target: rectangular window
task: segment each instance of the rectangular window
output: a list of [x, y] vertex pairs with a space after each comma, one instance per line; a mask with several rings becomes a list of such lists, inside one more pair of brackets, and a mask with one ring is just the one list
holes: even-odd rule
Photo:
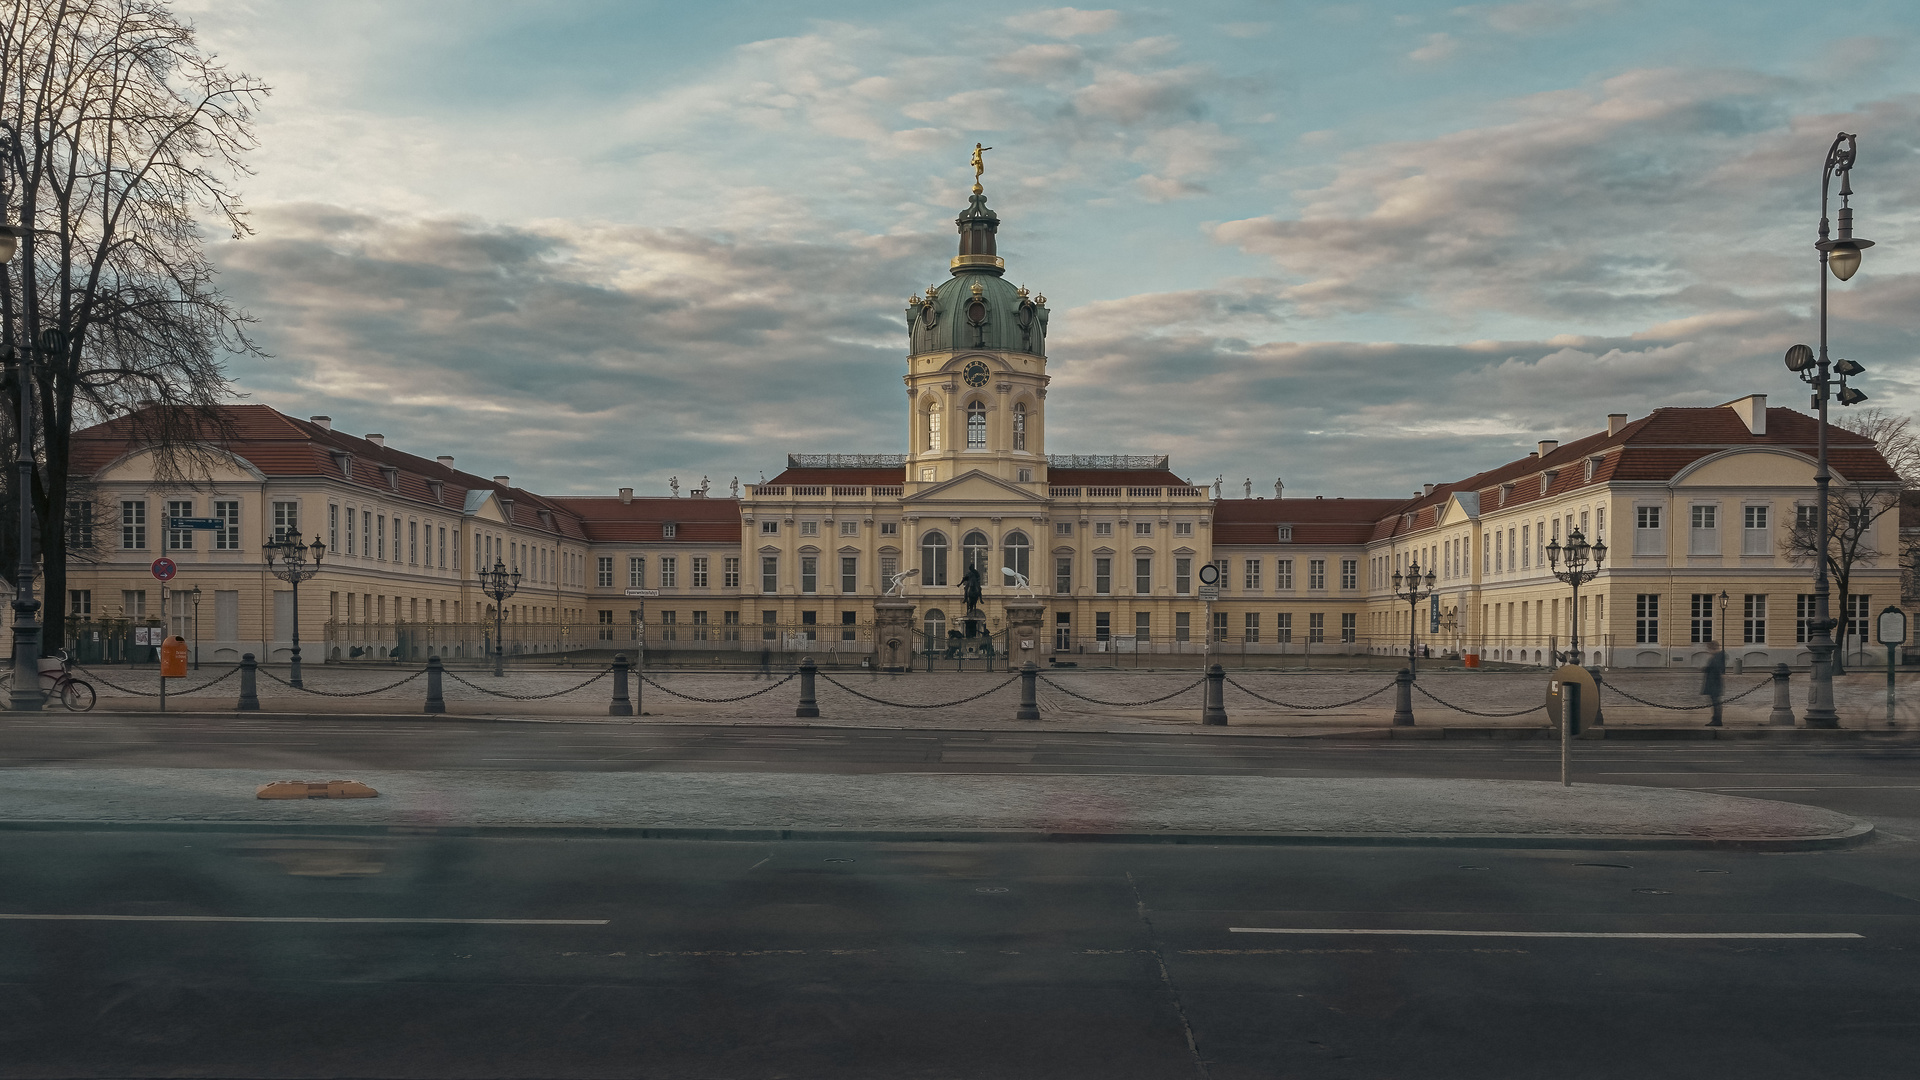
[[1135, 612], [1135, 621], [1134, 634], [1137, 644], [1143, 644], [1151, 641], [1151, 616], [1149, 612]]
[[1716, 556], [1722, 553], [1719, 537], [1717, 507], [1713, 505], [1695, 505], [1690, 508], [1691, 514], [1689, 537], [1689, 555]]
[[383, 562], [386, 558], [386, 529], [387, 519], [383, 514], [377, 518], [376, 531], [377, 545], [375, 549], [377, 553], [376, 557]]
[[1054, 591], [1059, 594], [1066, 595], [1071, 594], [1073, 587], [1073, 576], [1072, 572], [1073, 560], [1071, 556], [1055, 556], [1055, 578]]
[[1149, 537], [1153, 535], [1153, 523], [1149, 521], [1134, 522], [1134, 535], [1137, 537]]
[[672, 641], [677, 640], [677, 611], [673, 610], [660, 611], [660, 635], [662, 641]]
[[176, 529], [172, 527], [172, 517], [193, 517], [193, 502], [189, 500], [167, 501], [168, 526], [166, 547], [170, 550], [192, 550], [194, 546], [193, 539], [193, 530], [184, 528]]
[[1714, 613], [1715, 594], [1705, 593], [1703, 594], [1691, 594], [1690, 621], [1691, 643], [1703, 643], [1715, 640]]
[[1769, 527], [1770, 517], [1770, 507], [1749, 505], [1743, 508], [1742, 554], [1750, 556], [1764, 556], [1773, 554]]
[[597, 561], [596, 582], [598, 588], [612, 588], [614, 583], [614, 561], [612, 557], [599, 557]]
[[693, 641], [708, 641], [708, 613], [703, 610], [691, 612], [691, 622], [693, 626]]
[[1743, 603], [1744, 626], [1743, 641], [1747, 644], [1766, 644], [1767, 598], [1766, 594], [1746, 594]]
[[146, 601], [148, 596], [145, 590], [122, 590], [122, 616], [129, 620], [145, 620], [147, 613]]
[[1054, 646], [1055, 652], [1070, 652], [1073, 647], [1071, 613], [1059, 611], [1056, 615]]
[[1095, 561], [1095, 580], [1094, 585], [1096, 594], [1111, 594], [1111, 557], [1097, 557]]
[[1294, 561], [1290, 559], [1277, 559], [1275, 565], [1275, 587], [1277, 591], [1292, 591], [1294, 587]]
[[690, 560], [690, 586], [694, 588], [707, 588], [709, 584], [709, 556], [692, 556]]
[[1256, 612], [1249, 612], [1244, 614], [1243, 639], [1244, 643], [1260, 643], [1260, 614]]
[[1353, 613], [1342, 613], [1341, 618], [1341, 643], [1354, 643], [1357, 639], [1357, 615]]
[[275, 501], [273, 505], [273, 535], [277, 537], [291, 534], [296, 535], [300, 532], [300, 528], [297, 502]]
[[1353, 590], [1358, 588], [1358, 559], [1343, 559], [1341, 563], [1341, 590]]
[[1309, 577], [1308, 586], [1309, 590], [1326, 590], [1326, 561], [1322, 559], [1311, 559], [1309, 563]]
[[[418, 521], [409, 521], [407, 525], [408, 547], [408, 565], [419, 565], [418, 552]], [[543, 566], [545, 561], [543, 552]]]
[[677, 523], [671, 522], [662, 523], [662, 535], [663, 539], [674, 539], [677, 534]]
[[146, 502], [142, 500], [126, 500], [121, 502], [122, 532], [122, 550], [141, 550], [147, 548], [146, 519]]
[[91, 590], [69, 590], [70, 600], [70, 606], [69, 611], [71, 616], [84, 619], [92, 617], [92, 607]]
[[1275, 626], [1275, 640], [1282, 644], [1290, 644], [1293, 640], [1293, 633], [1292, 614], [1288, 612], [1276, 613]]
[[598, 630], [597, 635], [599, 640], [608, 641], [614, 640], [613, 620], [614, 612], [610, 610], [602, 610], [598, 613]]
[[840, 536], [847, 537], [858, 536], [860, 523], [856, 520], [843, 520], [839, 522], [838, 532]]
[[659, 562], [659, 580], [660, 588], [677, 588], [677, 556], [661, 556]]
[[814, 641], [818, 639], [818, 628], [817, 611], [801, 611], [801, 617], [802, 631], [807, 641]]
[[1262, 587], [1262, 573], [1264, 560], [1260, 558], [1248, 558], [1243, 561], [1243, 588], [1247, 591], [1259, 591]]
[[762, 641], [772, 641], [778, 639], [777, 611], [762, 611]]
[[880, 556], [880, 579], [876, 586], [879, 591], [884, 591], [892, 588], [894, 579], [899, 572], [898, 555], [889, 554]]
[[1212, 642], [1226, 642], [1228, 627], [1228, 613], [1224, 611], [1216, 611], [1211, 613], [1211, 623], [1210, 632]]
[[1861, 594], [1850, 594], [1845, 597], [1844, 609], [1847, 635], [1858, 640], [1864, 644], [1870, 641], [1869, 610], [1870, 595]]
[[81, 500], [72, 500], [67, 503], [67, 541], [69, 549], [75, 551], [84, 551], [92, 548], [94, 543], [94, 505], [91, 501]]
[[817, 556], [800, 556], [800, 590], [804, 595], [817, 592]]
[[800, 522], [800, 535], [804, 537], [818, 536], [819, 532], [819, 521], [808, 520]]
[[1531, 567], [1531, 530], [1529, 525], [1522, 525], [1520, 531], [1520, 539], [1521, 567]]
[[1324, 613], [1309, 613], [1308, 644], [1323, 643], [1325, 639], [1325, 618]]
[[1657, 506], [1641, 506], [1636, 508], [1633, 553], [1637, 555], [1664, 555], [1664, 546], [1661, 519], [1661, 508]]
[[1176, 522], [1174, 525], [1174, 535], [1177, 537], [1190, 537], [1194, 535], [1192, 522]]
[[345, 511], [345, 554], [354, 555], [356, 551], [356, 510], [349, 506]]
[[851, 594], [858, 592], [857, 557], [853, 556], [841, 556], [840, 561], [840, 588], [842, 593]]
[[1111, 537], [1113, 534], [1113, 523], [1109, 522], [1096, 522], [1094, 526], [1096, 537]]
[[881, 522], [878, 526], [879, 535], [883, 537], [893, 536], [897, 536], [899, 527], [897, 522]]
[[1637, 643], [1657, 644], [1659, 640], [1659, 594], [1637, 594], [1635, 602], [1635, 634]]
[[1152, 558], [1136, 558], [1135, 577], [1135, 592], [1140, 595], [1150, 594], [1152, 589]]
[[766, 555], [761, 557], [761, 591], [767, 593], [778, 592], [778, 556]]
[[761, 535], [766, 536], [778, 535], [779, 531], [779, 524], [777, 520], [764, 520], [760, 522], [760, 527], [759, 531]]
[[1111, 640], [1111, 612], [1095, 612], [1095, 641], [1104, 642]]
[[[438, 568], [443, 569], [448, 569], [448, 530], [441, 526], [438, 530]], [[582, 564], [575, 563], [576, 567]]]
[[738, 642], [741, 638], [740, 629], [740, 613], [736, 611], [725, 611], [723, 615], [723, 626], [722, 639], [726, 641]]
[[1191, 633], [1191, 612], [1175, 612], [1174, 635], [1174, 640], [1182, 643], [1190, 641]]
[[1192, 590], [1191, 579], [1192, 558], [1188, 557], [1175, 558], [1174, 589], [1175, 593], [1181, 595], [1189, 595]]
[[723, 562], [723, 588], [730, 589], [736, 589], [740, 587], [741, 566], [739, 557], [724, 557]]
[[221, 528], [215, 533], [214, 548], [220, 550], [237, 550], [240, 546], [240, 502], [234, 501], [214, 501], [214, 516], [222, 521]]
[[1796, 528], [1803, 530], [1812, 530], [1817, 528], [1817, 508], [1810, 504], [1796, 505]]
[[1797, 594], [1796, 602], [1795, 643], [1805, 644], [1811, 640], [1810, 625], [1815, 620], [1817, 608], [1815, 594]]
[[339, 545], [338, 529], [339, 523], [339, 505], [330, 503], [328, 507], [328, 549], [332, 551], [338, 551]]
[[1061, 537], [1071, 537], [1073, 534], [1073, 523], [1069, 522], [1057, 522], [1055, 526], [1056, 536]]
[[[646, 588], [646, 558], [642, 556], [629, 556], [628, 561], [629, 580], [627, 588]], [[611, 587], [613, 581], [609, 580], [605, 583]]]

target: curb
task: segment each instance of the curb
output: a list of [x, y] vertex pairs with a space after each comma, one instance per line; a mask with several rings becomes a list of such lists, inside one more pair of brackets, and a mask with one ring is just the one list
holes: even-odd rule
[[1446, 847], [1596, 850], [1699, 850], [1788, 852], [1850, 848], [1871, 841], [1876, 828], [1868, 822], [1841, 833], [1801, 837], [1572, 836], [1561, 834], [1374, 834], [1203, 832], [1076, 832], [1012, 829], [801, 829], [769, 827], [667, 827], [561, 824], [421, 826], [392, 823], [347, 824], [263, 821], [85, 821], [13, 819], [0, 821], [0, 832], [136, 831], [297, 832], [324, 835], [517, 839], [535, 838], [636, 839], [762, 843], [774, 842], [945, 843], [1094, 843], [1264, 846]]

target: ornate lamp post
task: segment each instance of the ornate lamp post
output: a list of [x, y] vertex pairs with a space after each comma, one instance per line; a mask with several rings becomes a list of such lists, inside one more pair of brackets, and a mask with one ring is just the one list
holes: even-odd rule
[[276, 577], [292, 585], [291, 669], [290, 686], [303, 689], [299, 627], [298, 586], [318, 573], [327, 547], [317, 535], [310, 544], [302, 543], [296, 533], [284, 533], [262, 545], [267, 567]]
[[[1580, 637], [1581, 620], [1578, 605], [1579, 586], [1595, 579], [1601, 571], [1608, 549], [1603, 539], [1590, 545], [1581, 530], [1576, 527], [1569, 533], [1567, 545], [1562, 548], [1557, 538], [1549, 542], [1546, 552], [1551, 572], [1559, 580], [1573, 586], [1573, 599], [1569, 610], [1570, 630], [1568, 653], [1573, 664], [1585, 664]], [[1565, 566], [1560, 565], [1564, 556]]]
[[[41, 711], [46, 698], [39, 688], [38, 660], [41, 654], [41, 625], [37, 617], [40, 605], [34, 598], [34, 577], [32, 503], [32, 482], [35, 463], [33, 451], [33, 345], [23, 336], [18, 346], [8, 350], [7, 359], [15, 372], [18, 397], [17, 446], [15, 488], [18, 505], [18, 533], [19, 561], [15, 576], [13, 670], [9, 707], [10, 711]], [[18, 246], [25, 248], [27, 264], [32, 262], [33, 232], [28, 226], [0, 225], [0, 264], [10, 263]], [[17, 145], [9, 128], [0, 128], [9, 151]], [[63, 345], [58, 331], [48, 330], [48, 347]]]
[[[1835, 395], [1843, 406], [1851, 406], [1867, 400], [1864, 393], [1847, 385], [1846, 378], [1864, 373], [1864, 366], [1849, 360], [1830, 361], [1828, 349], [1828, 275], [1848, 281], [1859, 268], [1862, 251], [1874, 242], [1853, 236], [1850, 175], [1856, 156], [1856, 134], [1838, 133], [1827, 154], [1822, 181], [1822, 211], [1816, 247], [1820, 264], [1819, 352], [1799, 343], [1786, 352], [1785, 365], [1813, 388], [1812, 403], [1818, 414], [1816, 466], [1815, 535], [1820, 548], [1815, 556], [1814, 617], [1808, 626], [1812, 668], [1805, 723], [1808, 728], [1837, 728], [1838, 720], [1833, 701], [1834, 628], [1838, 624], [1831, 618], [1827, 555], [1829, 538], [1828, 399]], [[1830, 237], [1828, 209], [1830, 183], [1837, 172], [1841, 179], [1837, 237]]]
[[199, 641], [200, 626], [199, 619], [199, 610], [202, 597], [202, 591], [200, 586], [196, 584], [190, 593], [193, 604], [193, 630], [194, 634], [193, 657], [193, 666], [195, 671], [199, 670], [200, 664]]
[[494, 668], [493, 674], [497, 677], [503, 677], [504, 653], [503, 635], [504, 615], [504, 601], [516, 593], [523, 575], [516, 569], [510, 570], [497, 558], [493, 567], [481, 570], [478, 575], [483, 593], [494, 600], [496, 622]]
[[1419, 603], [1433, 594], [1437, 578], [1434, 572], [1428, 571], [1422, 578], [1420, 565], [1415, 561], [1409, 565], [1405, 575], [1396, 569], [1391, 580], [1394, 595], [1409, 602], [1410, 606], [1409, 635], [1409, 671], [1417, 675], [1417, 649], [1415, 639]]

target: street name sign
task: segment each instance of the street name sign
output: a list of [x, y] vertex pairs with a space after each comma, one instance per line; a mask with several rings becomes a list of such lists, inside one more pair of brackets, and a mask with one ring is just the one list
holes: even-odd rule
[[639, 598], [645, 598], [656, 597], [660, 595], [659, 590], [647, 589], [630, 589], [625, 590], [626, 597]]
[[218, 531], [225, 525], [222, 519], [214, 517], [169, 517], [168, 528], [176, 529]]

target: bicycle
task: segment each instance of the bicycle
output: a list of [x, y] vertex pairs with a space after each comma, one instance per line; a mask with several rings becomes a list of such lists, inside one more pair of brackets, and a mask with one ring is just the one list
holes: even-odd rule
[[[74, 677], [71, 670], [72, 659], [65, 649], [56, 651], [52, 658], [59, 660], [61, 665], [59, 673], [51, 676], [51, 684], [44, 687], [50, 697], [57, 697], [69, 711], [90, 711], [95, 705], [97, 698], [94, 688], [88, 683]], [[49, 677], [47, 672], [42, 671], [43, 683]]]

